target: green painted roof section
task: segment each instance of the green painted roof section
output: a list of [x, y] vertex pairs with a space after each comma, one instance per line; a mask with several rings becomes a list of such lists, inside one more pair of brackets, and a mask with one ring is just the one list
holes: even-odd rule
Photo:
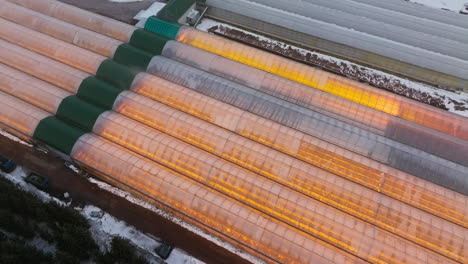
[[137, 29], [133, 33], [129, 43], [133, 46], [137, 48], [141, 49], [154, 55], [160, 55], [165, 45], [170, 39], [164, 36], [158, 35], [149, 31], [141, 29]]
[[56, 115], [58, 119], [65, 121], [87, 132], [92, 131], [94, 125], [97, 119], [102, 112], [106, 111], [105, 109], [92, 104], [75, 96], [69, 96], [63, 100], [58, 109]]
[[128, 67], [134, 71], [146, 71], [146, 69], [153, 56], [151, 53], [145, 51], [138, 48], [132, 46], [126, 43], [120, 45], [114, 55], [113, 60], [118, 63], [119, 63]]
[[66, 122], [58, 119], [57, 117], [52, 116], [44, 119], [39, 123], [36, 129], [33, 137], [37, 140], [47, 144], [68, 155], [70, 154], [75, 143], [79, 137], [86, 133], [86, 132], [78, 128], [73, 126]]
[[168, 38], [169, 39], [175, 39], [179, 30], [182, 25], [177, 23], [169, 22], [161, 19], [155, 16], [152, 16], [147, 19], [144, 28], [147, 32], [148, 31], [155, 33]]
[[187, 11], [191, 6], [197, 2], [205, 2], [205, 0], [198, 1], [196, 0], [170, 0], [157, 14], [158, 17], [171, 22], [177, 22]]
[[114, 102], [117, 97], [122, 91], [122, 90], [115, 87], [105, 82], [94, 77], [89, 77], [84, 79], [79, 88], [77, 94], [79, 98], [94, 104], [105, 109], [112, 109]]
[[96, 76], [99, 79], [111, 84], [118, 89], [125, 90], [129, 89], [135, 77], [140, 71], [133, 70], [123, 65], [117, 63], [112, 60], [108, 59], [103, 61], [97, 71]]

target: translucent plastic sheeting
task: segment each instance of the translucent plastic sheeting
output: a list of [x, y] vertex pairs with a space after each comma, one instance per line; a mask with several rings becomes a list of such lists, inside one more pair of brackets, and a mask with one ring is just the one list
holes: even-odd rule
[[[275, 1], [265, 0], [255, 0], [255, 2], [266, 6], [275, 8], [327, 23], [333, 24], [390, 40], [396, 42], [403, 43], [412, 46], [457, 58], [467, 60], [468, 58], [468, 44], [420, 32], [416, 30], [412, 30], [407, 28], [381, 22], [379, 19], [370, 19], [366, 17], [350, 14], [346, 12], [302, 1], [280, 0]], [[462, 35], [468, 33], [466, 30]]]
[[[381, 8], [352, 1], [332, 0], [306, 0], [302, 2], [307, 2], [352, 14], [358, 16], [365, 17], [396, 26], [410, 29], [428, 34], [437, 36], [468, 44], [468, 30], [458, 27], [451, 27], [441, 22], [435, 21], [432, 16], [431, 19], [424, 19], [414, 16], [390, 10], [387, 8]], [[406, 3], [402, 3], [402, 5], [407, 5]], [[301, 0], [296, 1], [301, 3]]]
[[15, 45], [3, 40], [0, 40], [0, 63], [2, 63], [18, 70], [55, 85], [72, 93], [76, 93], [82, 81], [90, 75], [79, 70], [43, 56]]
[[19, 25], [0, 18], [0, 38], [22, 47], [36, 52], [59, 61], [73, 67], [94, 75], [102, 62], [107, 58], [103, 56], [54, 38]]
[[3, 64], [0, 64], [0, 90], [42, 109], [50, 113], [55, 114], [60, 104], [64, 98], [69, 96], [72, 94], [22, 72], [18, 71]]
[[[148, 72], [201, 93], [239, 108], [304, 133], [324, 140], [365, 156], [384, 163], [396, 168], [462, 193], [468, 194], [468, 168], [397, 142], [391, 140], [318, 113], [251, 89], [247, 87], [227, 80], [214, 75], [163, 57], [158, 56], [153, 58], [148, 68]], [[266, 130], [260, 128], [261, 124], [253, 122], [248, 128], [255, 135], [259, 135], [263, 138], [273, 138], [282, 131], [268, 129], [268, 136], [263, 134]], [[215, 111], [205, 108], [205, 112]], [[280, 141], [274, 140], [289, 145], [284, 141]], [[251, 129], [257, 125], [258, 129]]]
[[[354, 254], [355, 251], [346, 246], [346, 232], [340, 234], [337, 239], [336, 227], [345, 224], [342, 222], [332, 225], [333, 220], [326, 220], [328, 226], [334, 226], [335, 232], [328, 228], [312, 228], [311, 223], [321, 223], [324, 216], [320, 212], [327, 209], [326, 205], [333, 205], [343, 211], [352, 213], [363, 212], [358, 216], [390, 231], [397, 229], [397, 234], [429, 248], [439, 253], [458, 260], [463, 260], [464, 256], [458, 255], [464, 244], [464, 239], [468, 236], [468, 232], [464, 229], [426, 214], [428, 220], [432, 218], [444, 225], [452, 226], [454, 233], [447, 232], [443, 238], [438, 237], [442, 230], [433, 227], [431, 223], [418, 220], [407, 214], [406, 210], [421, 217], [424, 213], [385, 197], [379, 199], [380, 194], [372, 193], [358, 185], [346, 183], [335, 176], [288, 157], [283, 157], [271, 149], [264, 151], [264, 158], [274, 159], [270, 163], [286, 163], [282, 168], [285, 172], [284, 180], [271, 174], [267, 177], [300, 191], [309, 187], [316, 199], [324, 203], [318, 203], [305, 196], [301, 196], [276, 182], [268, 181], [257, 175], [238, 167], [169, 136], [156, 131], [142, 124], [112, 112], [106, 112], [99, 117], [93, 130], [97, 134], [197, 181], [283, 221], [297, 228]], [[243, 156], [259, 155], [263, 149], [261, 145], [251, 151], [248, 145], [244, 147]], [[334, 211], [336, 219], [353, 219], [347, 215], [339, 211]], [[300, 205], [317, 203], [313, 214], [309, 215], [309, 210]], [[229, 134], [224, 145], [227, 149], [236, 143]], [[185, 127], [187, 132], [193, 130], [191, 125], [184, 122], [178, 126]], [[178, 115], [172, 110], [154, 116]], [[336, 178], [331, 180], [332, 188], [327, 188], [325, 178]], [[382, 219], [368, 207], [380, 209]], [[367, 254], [356, 249], [358, 257], [367, 258]], [[336, 191], [327, 195], [322, 195], [325, 190], [331, 191], [334, 186]], [[401, 222], [411, 223], [405, 228], [399, 228]], [[341, 187], [346, 184], [353, 192]], [[301, 189], [297, 187], [296, 183], [302, 183]], [[394, 210], [402, 206], [407, 208], [401, 210]], [[287, 199], [294, 202], [288, 202], [282, 198], [287, 197]], [[359, 221], [355, 226], [365, 224]], [[373, 202], [378, 200], [386, 205]], [[362, 197], [357, 196], [356, 192], [361, 193]], [[373, 243], [381, 244], [382, 242], [374, 241]], [[337, 201], [336, 196], [343, 199]], [[321, 174], [319, 179], [315, 174]], [[251, 148], [257, 144], [250, 144]], [[140, 119], [145, 117], [140, 115]]]
[[449, 113], [385, 91], [376, 89], [370, 86], [315, 68], [245, 45], [187, 27], [182, 27], [178, 34], [177, 40], [190, 45], [250, 66], [314, 88], [366, 106], [407, 120], [463, 139], [468, 141], [468, 127], [466, 118]]
[[[243, 112], [236, 108], [162, 79], [145, 73], [140, 73], [136, 77], [131, 90], [174, 108], [204, 120], [217, 126], [195, 125], [194, 120], [190, 128], [184, 126], [181, 120], [189, 121], [184, 117], [172, 112], [165, 114], [163, 109], [167, 109], [154, 101], [125, 92], [121, 94], [114, 104], [114, 110], [164, 132], [175, 134], [194, 145], [214, 153], [218, 153], [229, 160], [263, 175], [282, 175], [286, 169], [279, 168], [275, 170], [272, 163], [258, 159], [263, 153], [267, 153], [266, 158], [273, 162], [275, 154], [268, 154], [265, 148], [259, 149], [259, 155], [254, 155], [252, 150], [248, 155], [242, 153], [244, 149], [255, 149], [257, 144], [252, 144], [250, 140], [238, 141], [237, 137], [225, 135], [230, 131], [267, 146], [297, 158], [342, 177], [434, 214], [468, 228], [468, 197], [407, 174], [315, 138], [303, 134], [247, 112]], [[226, 138], [239, 143], [240, 147], [225, 141]], [[277, 154], [277, 159], [281, 161], [281, 156]], [[222, 146], [228, 149], [223, 150]]]
[[249, 66], [188, 45], [174, 41], [170, 41], [165, 45], [162, 55], [166, 57], [214, 74], [221, 77], [247, 86], [314, 111], [324, 113], [329, 116], [363, 128], [369, 131], [385, 136], [394, 140], [414, 147], [443, 158], [468, 166], [468, 142], [434, 130], [426, 128], [408, 121], [344, 99], [300, 84]]
[[208, 188], [162, 166], [148, 160], [130, 151], [91, 134], [86, 134], [79, 139], [73, 149], [71, 157], [76, 161], [102, 177], [106, 180], [131, 191], [153, 203], [161, 204], [175, 214], [191, 221], [208, 231], [217, 235], [222, 234], [232, 239], [244, 247], [248, 247], [256, 251], [263, 258], [267, 256], [273, 260], [283, 263], [362, 263], [365, 262], [303, 233], [295, 231], [291, 227]]
[[378, 7], [384, 9], [406, 14], [426, 19], [426, 20], [439, 21], [439, 22], [463, 28], [468, 28], [468, 20], [465, 16], [443, 10], [438, 9], [422, 5], [421, 4], [411, 3], [407, 1], [403, 2], [399, 0], [389, 0], [385, 1], [375, 0], [353, 0], [354, 2], [358, 2], [364, 4]]
[[15, 4], [10, 3], [5, 0], [0, 0], [0, 17], [39, 32], [61, 40], [76, 45], [80, 47], [97, 53], [107, 57], [113, 57], [114, 54], [117, 48], [123, 42], [103, 35], [62, 21], [42, 14]]
[[113, 38], [127, 43], [130, 39], [133, 32], [136, 28], [135, 27], [88, 11], [54, 0], [8, 0], [8, 1], [25, 7], [72, 24], [94, 31]]
[[[297, 37], [297, 31], [302, 38], [312, 41], [310, 43], [336, 43], [339, 45], [329, 44], [324, 45], [331, 46], [341, 54], [350, 54], [359, 61], [373, 58], [375, 64], [379, 57], [383, 57], [383, 61], [379, 62], [381, 68], [390, 68], [401, 73], [411, 74], [411, 71], [419, 71], [428, 72], [420, 67], [455, 77], [455, 84], [464, 87], [467, 80], [465, 79], [468, 74], [468, 61], [397, 42], [358, 31], [338, 26], [333, 23], [327, 23], [311, 18], [295, 14], [278, 9], [265, 6], [249, 0], [207, 0], [208, 5], [228, 12], [232, 14], [240, 14], [248, 20], [259, 21], [256, 23], [250, 23], [254, 26], [258, 26], [260, 29], [266, 25], [273, 25], [273, 35], [277, 34]], [[419, 66], [414, 68], [411, 65]], [[384, 58], [386, 58], [393, 58], [390, 60]]]
[[[294, 174], [290, 167], [301, 167], [313, 174], [316, 170], [296, 160], [291, 161], [286, 155], [274, 151], [268, 147], [278, 150], [342, 177], [434, 214], [468, 228], [468, 218], [467, 196], [462, 195], [406, 174], [327, 143], [307, 136], [296, 139], [291, 139], [294, 132], [262, 118], [255, 118], [252, 114], [244, 112], [208, 97], [196, 93], [180, 86], [141, 72], [136, 79], [131, 90], [204, 120], [198, 120], [154, 101], [125, 92], [121, 94], [114, 104], [114, 110], [157, 129], [176, 137], [262, 175], [279, 181], [308, 195], [313, 195], [314, 184], [308, 185], [307, 181], [287, 177]], [[252, 130], [272, 131], [283, 131], [273, 138], [284, 143], [272, 142], [252, 133], [244, 133], [249, 125], [253, 125]], [[268, 129], [266, 129], [254, 123], [241, 121], [254, 119]], [[204, 108], [216, 109], [216, 115], [212, 116]], [[325, 177], [334, 182], [332, 174]], [[251, 141], [256, 141], [265, 145], [256, 144]], [[312, 148], [313, 143], [320, 145]], [[304, 147], [299, 152], [299, 145]], [[243, 134], [246, 138], [238, 136]]]
[[8, 131], [12, 133], [21, 137], [27, 136], [31, 139], [37, 126], [41, 120], [51, 115], [50, 114], [42, 110], [16, 98], [12, 96], [0, 91], [0, 124], [9, 128]]

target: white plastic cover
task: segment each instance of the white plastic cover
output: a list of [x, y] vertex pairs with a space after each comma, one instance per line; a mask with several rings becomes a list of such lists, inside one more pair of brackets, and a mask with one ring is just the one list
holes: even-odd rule
[[75, 7], [55, 0], [8, 0], [8, 1], [28, 8], [44, 14], [64, 21], [96, 32], [113, 38], [124, 42], [128, 42], [136, 28], [130, 25]]
[[113, 57], [114, 54], [117, 48], [123, 42], [83, 28], [82, 28], [34, 11], [2, 0], [0, 3], [0, 17], [10, 21], [21, 25], [63, 41], [76, 45], [80, 47], [97, 53], [107, 57]]
[[83, 71], [94, 75], [102, 62], [106, 59], [106, 57], [54, 38], [0, 18], [0, 38], [22, 47], [56, 60]]
[[297, 232], [293, 228], [221, 194], [191, 180], [175, 172], [148, 160], [128, 150], [92, 134], [86, 134], [77, 141], [71, 153], [72, 158], [106, 180], [122, 188], [127, 189], [150, 202], [160, 204], [175, 214], [191, 221], [211, 233], [226, 235], [240, 245], [249, 247], [261, 254], [284, 263], [362, 263], [363, 261], [301, 232]]
[[[460, 78], [465, 80], [468, 73], [468, 61], [455, 57], [446, 55], [390, 40], [336, 25], [332, 23], [327, 23], [311, 18], [262, 5], [252, 1], [244, 0], [208, 0], [207, 4], [255, 19], [299, 32], [346, 46], [354, 48], [357, 53], [362, 50], [382, 56], [394, 59], [388, 62], [394, 64], [394, 60], [402, 61], [404, 69], [399, 70], [402, 72], [405, 71], [408, 64], [417, 66]], [[384, 65], [385, 68], [391, 65]]]
[[59, 106], [63, 99], [71, 95], [72, 94], [31, 76], [0, 63], [0, 90], [31, 104], [44, 110], [50, 113], [55, 114]]
[[[468, 166], [468, 159], [466, 155], [468, 151], [468, 142], [462, 138], [468, 138], [468, 122], [464, 122], [463, 118], [459, 118], [455, 115], [442, 111], [435, 110], [402, 100], [401, 105], [408, 109], [414, 109], [418, 114], [414, 115], [413, 122], [396, 117], [348, 100], [323, 92], [275, 75], [197, 48], [175, 41], [170, 41], [165, 45], [162, 55], [169, 58], [216, 75], [225, 79], [230, 80], [311, 110], [365, 129], [391, 139], [414, 147], [446, 159]], [[435, 128], [452, 134], [452, 136], [428, 128]], [[429, 127], [423, 127], [412, 122], [424, 124]], [[452, 121], [449, 125], [446, 121]], [[426, 123], [425, 120], [432, 120]], [[458, 135], [460, 138], [453, 137]], [[467, 132], [465, 136], [463, 131]]]
[[51, 114], [31, 105], [12, 96], [0, 91], [0, 125], [7, 128], [9, 132], [24, 138], [24, 136], [31, 138], [32, 137], [37, 126], [41, 120], [51, 115]]
[[[283, 168], [289, 175], [282, 179], [271, 173], [265, 178], [241, 169], [218, 157], [207, 153], [135, 121], [113, 112], [107, 111], [99, 117], [93, 130], [97, 134], [122, 146], [184, 175], [276, 218], [318, 238], [338, 247], [347, 240], [347, 236], [355, 232], [344, 228], [338, 236], [338, 226], [344, 226], [345, 222], [354, 221], [350, 216], [340, 211], [344, 211], [408, 239], [420, 245], [428, 247], [442, 254], [446, 253], [444, 248], [451, 247], [453, 252], [457, 252], [463, 247], [464, 235], [468, 235], [468, 231], [448, 222], [442, 221], [441, 224], [452, 226], [454, 232], [450, 232], [443, 238], [432, 236], [420, 231], [430, 229], [437, 233], [437, 227], [433, 227], [432, 223], [419, 220], [423, 217], [435, 218], [427, 214], [398, 202], [384, 197], [375, 200], [375, 194], [358, 185], [346, 183], [340, 179], [328, 179], [336, 192], [322, 195], [327, 188], [323, 178], [338, 178], [332, 174], [321, 171], [322, 184], [315, 180], [318, 170], [301, 162], [287, 158], [292, 163]], [[385, 246], [379, 250], [402, 258], [402, 253], [391, 249], [392, 245], [386, 245], [387, 233], [382, 233], [372, 244]], [[357, 249], [356, 254], [348, 248], [344, 249], [363, 258], [369, 258], [369, 252], [359, 250], [358, 242], [356, 238], [350, 247]], [[330, 205], [334, 207], [338, 204], [339, 211], [330, 211], [335, 215], [334, 219], [328, 219], [320, 213]], [[308, 195], [315, 192], [315, 200], [299, 195], [283, 185], [289, 186]], [[265, 153], [264, 160], [275, 157], [273, 149], [264, 149], [272, 154]], [[356, 230], [361, 225], [367, 226], [366, 222], [356, 221], [354, 225]], [[386, 212], [382, 215], [375, 214], [373, 210], [368, 208], [372, 206], [380, 212]], [[324, 221], [329, 224], [317, 228], [314, 224]], [[395, 223], [406, 221], [411, 224], [404, 227]], [[242, 154], [250, 156], [246, 145]], [[348, 185], [353, 191], [347, 191], [342, 184]], [[331, 201], [330, 197], [340, 197], [339, 201]], [[306, 204], [314, 208], [312, 213], [310, 207], [304, 208]], [[362, 197], [356, 197], [355, 193], [360, 193]], [[368, 230], [374, 227], [362, 227]], [[373, 241], [370, 237], [364, 241]], [[224, 152], [223, 157], [230, 154]], [[260, 149], [255, 149], [257, 154]], [[363, 197], [366, 193], [369, 197]], [[411, 214], [406, 213], [407, 209]]]
[[[140, 73], [135, 80], [131, 90], [160, 102], [164, 105], [130, 92], [123, 92], [116, 100], [114, 110], [140, 122], [176, 137], [262, 175], [275, 178], [296, 189], [314, 189], [308, 185], [302, 186], [297, 179], [288, 179], [287, 171], [289, 166], [302, 168], [313, 173], [313, 168], [295, 160], [291, 162], [287, 156], [272, 150], [272, 148], [307, 162], [324, 170], [377, 191], [448, 220], [468, 227], [468, 209], [462, 205], [468, 203], [468, 197], [407, 174], [315, 138], [307, 136], [290, 141], [287, 132], [290, 130], [259, 117], [255, 118], [253, 122], [244, 122], [252, 118], [252, 114], [244, 112], [241, 116], [237, 110], [220, 102], [151, 75]], [[209, 113], [208, 109], [213, 109], [221, 112], [215, 116], [209, 116], [200, 113]], [[216, 103], [214, 108], [203, 108], [203, 101], [208, 106]], [[441, 208], [450, 208], [450, 213], [445, 213]], [[188, 113], [183, 114], [175, 109]], [[269, 139], [260, 135], [268, 135]], [[406, 193], [414, 194], [408, 197]], [[426, 200], [427, 195], [432, 198]]]
[[62, 88], [72, 93], [76, 93], [82, 81], [90, 75], [75, 68], [66, 65], [57, 61], [48, 58], [0, 39], [0, 62], [11, 67]]
[[[211, 74], [161, 56], [155, 56], [148, 67], [147, 72], [183, 86], [214, 99], [216, 104], [223, 102], [239, 110], [243, 110], [251, 114], [252, 119], [242, 118], [240, 122], [249, 124], [238, 126], [236, 130], [245, 129], [239, 133], [261, 138], [268, 142], [274, 142], [283, 145], [290, 145], [295, 148], [305, 134], [318, 138], [369, 158], [443, 186], [457, 191], [464, 194], [468, 194], [468, 167], [447, 160], [412, 147], [378, 135], [327, 116], [254, 90]], [[197, 108], [209, 113], [219, 112], [221, 108], [207, 105], [207, 99], [197, 103]], [[238, 117], [231, 120], [227, 118], [226, 114], [212, 114], [212, 119], [234, 122]], [[186, 100], [188, 105], [196, 105], [195, 101], [198, 97], [188, 97], [184, 94], [180, 94], [180, 100]], [[280, 134], [287, 134], [288, 141], [275, 137]], [[260, 117], [270, 120], [263, 124], [257, 121]], [[287, 133], [282, 132], [280, 128], [284, 129]]]

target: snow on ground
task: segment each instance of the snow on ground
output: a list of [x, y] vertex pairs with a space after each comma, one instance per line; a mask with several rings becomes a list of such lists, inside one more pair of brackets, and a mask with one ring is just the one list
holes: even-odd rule
[[[152, 263], [160, 263], [153, 258], [159, 258], [153, 250], [160, 245], [160, 242], [149, 236], [138, 231], [135, 227], [127, 225], [126, 223], [117, 219], [105, 212], [94, 206], [88, 205], [81, 209], [81, 214], [88, 219], [91, 225], [91, 231], [95, 240], [100, 242], [101, 250], [108, 249], [111, 241], [114, 236], [119, 236], [128, 239], [141, 250], [152, 257], [147, 259]], [[192, 257], [180, 249], [174, 249], [169, 257], [165, 262], [169, 264], [201, 264], [204, 263]]]
[[[93, 178], [89, 178], [90, 182], [94, 183], [100, 188], [106, 190], [127, 200], [142, 207], [152, 211], [165, 218], [170, 220], [175, 223], [206, 239], [247, 260], [255, 264], [266, 263], [261, 260], [245, 252], [222, 240], [217, 237], [212, 235], [197, 227], [186, 222], [178, 217], [159, 208], [147, 202], [133, 196], [129, 193], [125, 191]], [[175, 264], [184, 263], [186, 262], [168, 262], [171, 261], [172, 253], [170, 258], [166, 261], [171, 264], [173, 263]], [[175, 261], [178, 261], [178, 257], [174, 255]], [[201, 262], [191, 262], [195, 264]]]
[[[139, 231], [134, 227], [127, 224], [115, 218], [97, 207], [91, 205], [87, 205], [82, 209], [76, 208], [89, 222], [91, 226], [91, 233], [102, 250], [110, 248], [110, 242], [114, 236], [120, 236], [128, 239], [142, 251], [146, 256], [150, 263], [159, 263], [158, 258], [154, 250], [160, 243], [155, 239]], [[69, 206], [71, 203], [66, 203], [38, 189], [24, 180], [29, 173], [23, 167], [19, 166], [10, 174], [0, 172], [0, 175], [19, 186], [23, 190], [30, 192], [37, 196], [42, 201], [47, 202], [54, 201], [63, 206]], [[165, 262], [169, 264], [202, 264], [202, 262], [189, 255], [185, 252], [179, 249], [174, 249], [169, 257]], [[49, 244], [45, 241], [39, 238], [35, 238], [27, 243], [33, 245], [48, 252], [54, 252], [55, 246]], [[103, 217], [93, 217], [92, 212], [100, 212]], [[69, 167], [78, 173], [79, 169], [71, 165]], [[110, 188], [107, 184], [99, 182], [101, 184]], [[97, 183], [98, 181], [92, 180]]]
[[26, 245], [27, 244], [36, 248], [40, 249], [46, 253], [52, 253], [54, 254], [56, 250], [56, 248], [55, 244], [51, 244], [43, 239], [37, 236], [35, 236], [32, 240], [26, 241]]
[[80, 173], [80, 169], [79, 169], [71, 163], [65, 163], [65, 165], [73, 171], [78, 174]]
[[410, 0], [410, 2], [416, 3], [439, 9], [446, 9], [451, 11], [458, 12], [461, 10], [465, 9], [464, 4], [468, 4], [468, 0]]
[[19, 143], [25, 145], [29, 147], [34, 147], [31, 144], [11, 134], [4, 130], [0, 129], [0, 135], [2, 135], [8, 138], [9, 139]]
[[147, 19], [151, 16], [156, 15], [166, 4], [167, 3], [155, 2], [149, 8], [145, 10], [141, 10], [134, 18], [134, 19], [140, 21], [135, 26], [143, 29]]
[[332, 63], [336, 63], [342, 65], [342, 66], [347, 65], [351, 68], [354, 66], [361, 69], [365, 73], [369, 75], [375, 74], [386, 77], [392, 82], [399, 82], [409, 87], [418, 91], [427, 93], [436, 98], [441, 98], [444, 102], [449, 111], [463, 116], [468, 117], [468, 111], [463, 109], [462, 107], [458, 109], [453, 101], [460, 103], [466, 107], [468, 107], [468, 94], [464, 93], [459, 94], [424, 84], [406, 79], [377, 70], [360, 65], [317, 52], [304, 49], [291, 45], [260, 35], [251, 32], [231, 25], [226, 24], [210, 19], [205, 18], [197, 27], [197, 29], [207, 32], [211, 27], [220, 26], [235, 29], [256, 37], [260, 40], [266, 41], [279, 46], [285, 49], [293, 49], [298, 51], [304, 55], [308, 53], [321, 59], [326, 60]]
[[70, 205], [56, 198], [51, 196], [47, 193], [38, 189], [25, 181], [27, 174], [28, 176], [28, 171], [23, 168], [24, 167], [18, 166], [17, 167], [13, 172], [8, 174], [0, 171], [0, 175], [12, 182], [16, 184], [22, 189], [29, 192], [34, 194], [40, 199], [45, 202], [55, 201], [57, 203], [63, 206], [65, 206]]
[[89, 222], [91, 226], [91, 232], [94, 238], [98, 243], [103, 251], [110, 249], [110, 242], [114, 236], [119, 236], [128, 239], [139, 248], [155, 256], [154, 250], [159, 244], [158, 242], [146, 235], [140, 232], [133, 227], [128, 225], [124, 222], [117, 219], [97, 207], [90, 205], [86, 205], [83, 209], [76, 208]]

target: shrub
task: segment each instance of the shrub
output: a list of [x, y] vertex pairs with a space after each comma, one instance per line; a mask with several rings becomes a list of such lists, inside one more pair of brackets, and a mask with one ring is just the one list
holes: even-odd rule
[[54, 263], [53, 257], [50, 253], [46, 253], [31, 246], [26, 245], [22, 242], [15, 240], [7, 239], [0, 242], [0, 254], [1, 258], [0, 262], [5, 263]]

